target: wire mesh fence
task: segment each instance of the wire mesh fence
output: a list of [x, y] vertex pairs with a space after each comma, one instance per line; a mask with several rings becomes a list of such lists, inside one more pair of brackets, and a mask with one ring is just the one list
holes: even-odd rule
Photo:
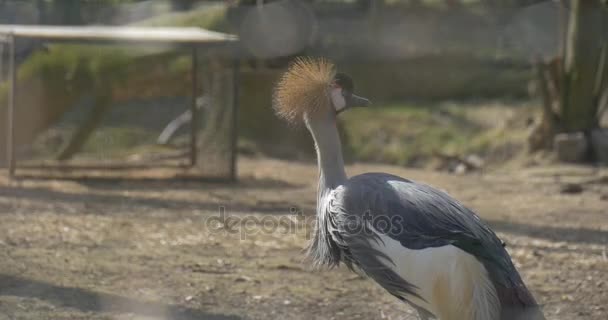
[[[28, 60], [27, 71], [19, 70], [13, 91], [12, 81], [5, 81], [2, 85], [3, 108], [0, 117], [2, 163], [12, 169], [11, 161], [19, 168], [17, 175], [85, 177], [175, 177], [231, 180], [235, 178], [236, 106], [236, 68], [229, 51], [216, 48], [219, 41], [214, 41], [214, 47], [202, 45], [202, 39], [176, 45], [123, 46], [94, 44], [50, 44], [47, 50], [33, 53]], [[7, 96], [15, 95], [15, 103], [11, 104]], [[151, 28], [148, 32], [159, 32]]]

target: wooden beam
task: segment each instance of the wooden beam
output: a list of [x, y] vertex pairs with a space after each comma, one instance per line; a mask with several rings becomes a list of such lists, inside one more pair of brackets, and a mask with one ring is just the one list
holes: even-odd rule
[[16, 163], [15, 158], [15, 112], [17, 84], [16, 51], [16, 39], [14, 36], [10, 36], [9, 41], [9, 56], [8, 58], [9, 62], [8, 67], [10, 87], [8, 94], [7, 123], [7, 163], [9, 178], [13, 178], [15, 173], [15, 167]]
[[191, 116], [190, 147], [190, 162], [191, 166], [195, 166], [197, 163], [198, 141], [199, 121], [200, 123], [199, 113], [200, 111], [197, 105], [198, 87], [198, 51], [196, 46], [193, 45], [191, 55], [191, 86], [192, 86], [190, 110], [191, 110]]

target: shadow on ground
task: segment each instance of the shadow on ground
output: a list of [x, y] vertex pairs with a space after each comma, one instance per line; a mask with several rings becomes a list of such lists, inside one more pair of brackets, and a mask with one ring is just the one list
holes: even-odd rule
[[[227, 199], [222, 202], [154, 198], [113, 194], [71, 193], [43, 188], [22, 188], [0, 187], [0, 197], [30, 199], [51, 202], [77, 203], [98, 204], [104, 206], [128, 206], [155, 209], [179, 209], [202, 210], [217, 212], [222, 207], [233, 213], [241, 212], [246, 213], [251, 212], [280, 215], [285, 214], [291, 214], [290, 208], [295, 205], [284, 201], [271, 201], [261, 202], [255, 205], [240, 202], [233, 199]], [[574, 228], [551, 226], [542, 226], [497, 220], [489, 220], [485, 220], [495, 231], [544, 239], [552, 241], [563, 241], [604, 245], [608, 242], [608, 232], [587, 228]], [[309, 213], [315, 212], [313, 207], [308, 208], [297, 208]], [[0, 211], [10, 212], [10, 208], [3, 209], [0, 204]], [[131, 189], [130, 184], [124, 189]], [[112, 212], [112, 210], [104, 210], [104, 212]]]
[[[249, 213], [249, 212], [271, 214], [291, 214], [290, 208], [296, 207], [293, 203], [282, 201], [263, 201], [255, 205], [248, 203], [233, 200], [219, 194], [215, 197], [223, 200], [210, 201], [146, 197], [138, 196], [130, 196], [114, 194], [73, 193], [48, 189], [39, 187], [29, 188], [7, 187], [0, 186], [0, 198], [25, 199], [43, 201], [51, 203], [71, 203], [92, 205], [96, 204], [104, 206], [104, 212], [111, 214], [112, 210], [107, 209], [113, 206], [142, 207], [140, 208], [159, 209], [200, 210], [207, 211], [216, 212], [222, 208], [234, 213], [242, 212]], [[10, 212], [10, 208], [3, 209], [0, 203], [0, 212]], [[313, 212], [311, 208], [307, 208], [306, 212]], [[129, 187], [124, 190], [132, 190]]]
[[64, 287], [40, 281], [22, 278], [4, 274], [0, 274], [0, 295], [5, 295], [44, 300], [58, 307], [67, 307], [87, 312], [129, 313], [141, 316], [175, 320], [192, 320], [196, 319], [219, 320], [238, 320], [242, 318], [235, 316], [209, 313], [202, 310], [176, 305], [142, 301], [113, 294], [96, 292], [80, 288]]
[[298, 188], [302, 186], [301, 184], [290, 183], [285, 181], [266, 178], [260, 178], [242, 177], [235, 181], [219, 178], [204, 178], [188, 175], [168, 177], [138, 177], [128, 176], [128, 173], [115, 172], [115, 175], [97, 176], [73, 176], [65, 175], [61, 176], [56, 174], [52, 175], [37, 174], [33, 175], [27, 174], [21, 174], [13, 179], [17, 181], [38, 180], [69, 181], [76, 182], [94, 189], [110, 189], [114, 190], [120, 187], [131, 189], [140, 189], [153, 190], [160, 189], [165, 190], [169, 189], [182, 190], [197, 190], [214, 189], [220, 187], [229, 187], [235, 189], [253, 188], [270, 189], [287, 189]]
[[605, 245], [608, 243], [608, 231], [598, 230], [580, 227], [581, 228], [574, 228], [550, 226], [541, 226], [496, 220], [488, 220], [484, 220], [496, 231], [508, 233], [516, 235], [525, 236], [536, 238], [540, 238], [552, 241], [561, 242], [572, 242]]

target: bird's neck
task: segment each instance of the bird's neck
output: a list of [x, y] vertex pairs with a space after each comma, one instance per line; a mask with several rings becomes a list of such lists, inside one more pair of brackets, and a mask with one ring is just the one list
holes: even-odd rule
[[337, 128], [336, 119], [334, 115], [326, 117], [321, 117], [307, 120], [306, 124], [313, 137], [315, 145], [319, 170], [319, 179], [318, 200], [320, 200], [332, 190], [341, 185], [347, 180], [344, 164], [340, 139]]

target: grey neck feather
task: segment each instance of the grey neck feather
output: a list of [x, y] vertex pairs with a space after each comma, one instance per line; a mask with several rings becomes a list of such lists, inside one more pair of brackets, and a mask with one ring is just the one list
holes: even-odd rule
[[329, 192], [345, 182], [347, 178], [344, 166], [341, 144], [337, 128], [335, 114], [329, 114], [325, 116], [320, 116], [310, 119], [306, 117], [306, 124], [314, 140], [317, 154], [317, 158], [319, 170], [319, 178], [318, 201], [320, 202]]
[[347, 179], [344, 167], [340, 140], [336, 124], [336, 114], [329, 114], [323, 115], [317, 115], [313, 118], [305, 117], [306, 124], [314, 140], [317, 154], [317, 158], [319, 170], [319, 178], [315, 232], [308, 248], [308, 257], [318, 266], [334, 266], [338, 265], [341, 258], [341, 251], [339, 247], [332, 239], [328, 229], [329, 213], [327, 205], [330, 192], [344, 183]]

